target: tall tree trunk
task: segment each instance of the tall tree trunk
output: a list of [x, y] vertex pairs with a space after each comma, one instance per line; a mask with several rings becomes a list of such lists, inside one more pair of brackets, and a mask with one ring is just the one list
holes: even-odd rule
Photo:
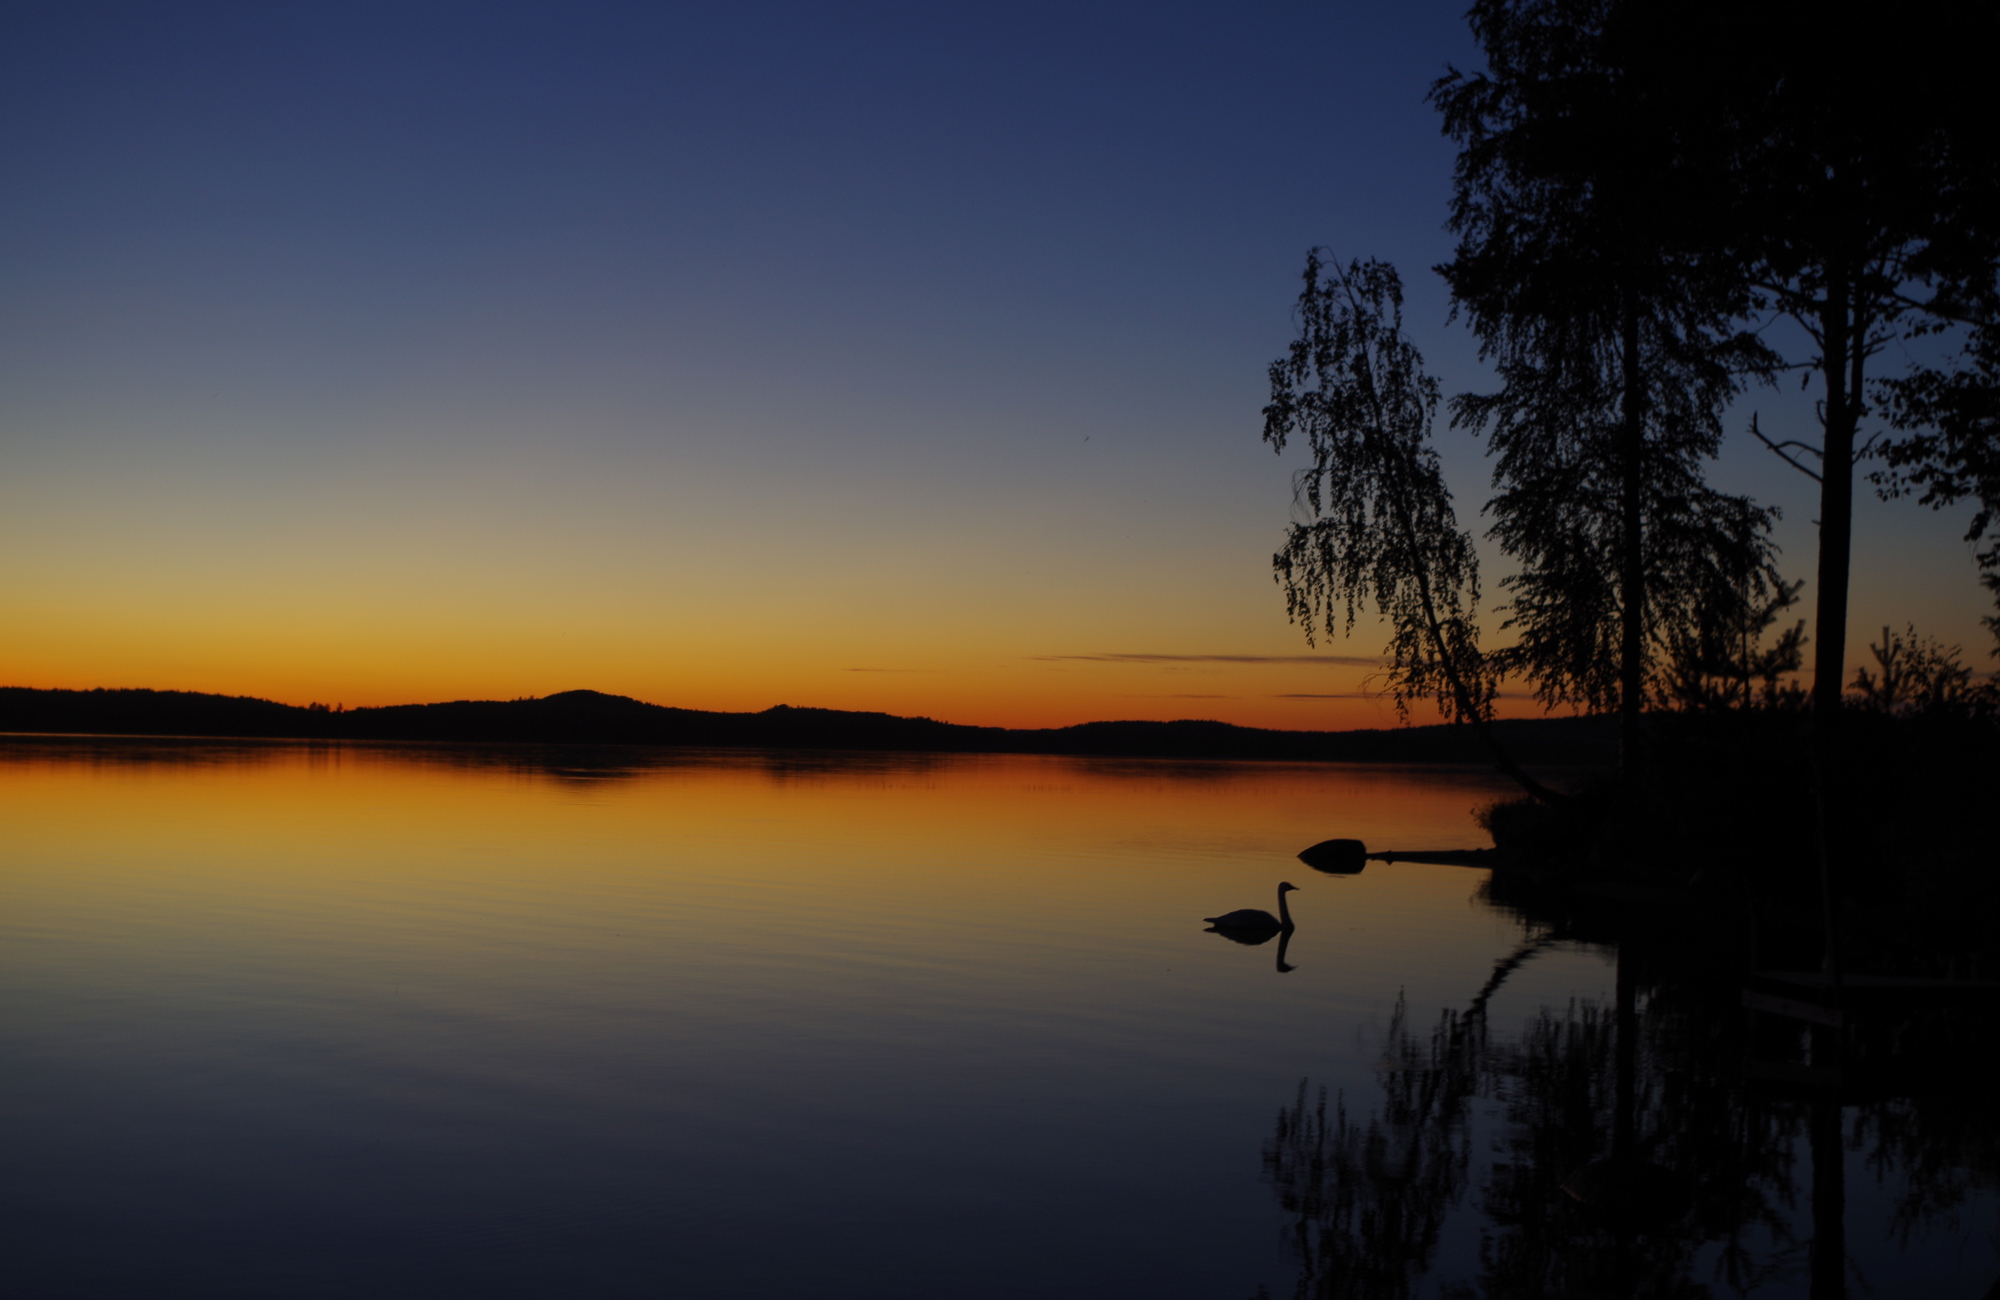
[[[1822, 1083], [1815, 1087], [1809, 1110], [1808, 1131], [1812, 1167], [1810, 1200], [1812, 1236], [1808, 1246], [1810, 1300], [1843, 1300], [1847, 1295], [1846, 1279], [1844, 1158], [1845, 1154], [1843, 1114], [1837, 1085]], [[1811, 1066], [1836, 1073], [1845, 1059], [1837, 1044], [1839, 1030], [1816, 1026], [1812, 1029]]]
[[1854, 448], [1861, 404], [1866, 323], [1851, 297], [1854, 287], [1852, 267], [1844, 263], [1829, 265], [1828, 289], [1821, 314], [1822, 366], [1826, 388], [1822, 466], [1813, 699], [1818, 851], [1825, 946], [1824, 965], [1838, 985], [1840, 978], [1839, 910], [1846, 858], [1841, 809], [1845, 806], [1838, 736], [1843, 684], [1852, 529]]
[[1620, 584], [1621, 615], [1619, 676], [1620, 766], [1628, 776], [1640, 770], [1643, 740], [1645, 575], [1642, 500], [1645, 414], [1637, 305], [1628, 299], [1624, 307], [1622, 326], [1622, 424], [1620, 442]]
[[1815, 715], [1827, 731], [1840, 706], [1843, 686], [1853, 508], [1853, 452], [1859, 415], [1861, 339], [1854, 337], [1850, 303], [1850, 270], [1840, 265], [1831, 276], [1821, 314], [1822, 354], [1821, 367], [1826, 384], [1815, 627], [1813, 705]]

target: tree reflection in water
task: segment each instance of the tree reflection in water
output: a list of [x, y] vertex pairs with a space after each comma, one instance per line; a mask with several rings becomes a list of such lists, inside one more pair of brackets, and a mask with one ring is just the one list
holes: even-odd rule
[[[1399, 999], [1385, 1034], [1378, 1105], [1360, 1120], [1342, 1097], [1303, 1083], [1263, 1151], [1265, 1176], [1278, 1196], [1301, 1267], [1296, 1300], [1402, 1300], [1422, 1293], [1452, 1300], [1530, 1300], [1537, 1297], [1697, 1297], [1758, 1293], [1841, 1297], [1861, 1276], [1844, 1237], [1843, 1148], [1864, 1151], [1877, 1178], [1908, 1180], [1886, 1232], [1897, 1247], [1946, 1223], [1973, 1192], [2000, 1188], [2000, 1149], [1991, 1107], [1907, 1081], [1860, 1098], [1827, 1087], [1782, 1089], [1745, 1077], [1755, 1027], [1735, 1001], [1741, 982], [1660, 979], [1641, 956], [1621, 951], [1617, 1001], [1609, 1008], [1587, 1000], [1540, 1012], [1512, 1039], [1489, 1034], [1485, 1002], [1510, 972], [1551, 941], [1543, 936], [1511, 954], [1465, 1010], [1448, 1010], [1422, 1035]], [[1478, 1216], [1477, 1271], [1468, 1279], [1431, 1276], [1443, 1241], [1471, 1230]], [[1807, 1035], [1779, 1029], [1777, 1037], [1802, 1052]]]

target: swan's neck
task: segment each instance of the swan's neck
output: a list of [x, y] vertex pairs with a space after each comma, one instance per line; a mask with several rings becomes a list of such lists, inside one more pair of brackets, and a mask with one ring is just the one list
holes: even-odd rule
[[1293, 922], [1288, 910], [1287, 899], [1287, 891], [1280, 890], [1278, 894], [1278, 906], [1281, 926], [1286, 929], [1293, 929]]

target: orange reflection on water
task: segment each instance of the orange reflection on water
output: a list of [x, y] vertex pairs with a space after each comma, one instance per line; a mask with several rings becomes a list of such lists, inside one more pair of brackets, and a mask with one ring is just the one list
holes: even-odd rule
[[[232, 950], [310, 979], [354, 980], [424, 971], [464, 983], [480, 963], [548, 962], [567, 971], [733, 962], [880, 959], [942, 969], [974, 957], [1006, 965], [1025, 944], [1041, 955], [1009, 976], [1051, 983], [1112, 953], [1214, 952], [1197, 919], [1239, 906], [1272, 907], [1271, 887], [1283, 876], [1305, 887], [1292, 901], [1302, 928], [1292, 959], [1367, 963], [1393, 951], [1397, 967], [1479, 969], [1498, 923], [1464, 908], [1478, 874], [1456, 868], [1376, 867], [1352, 880], [1317, 876], [1292, 856], [1306, 844], [1337, 834], [1396, 849], [1475, 846], [1471, 808], [1506, 792], [1485, 773], [1459, 770], [1039, 758], [500, 750], [233, 744], [15, 741], [6, 746], [0, 810], [10, 828], [4, 887], [8, 914], [75, 938], [71, 951], [114, 964]], [[1336, 953], [1324, 951], [1333, 925], [1344, 938]]]
[[[260, 1294], [296, 1293], [294, 1268], [333, 1269], [326, 1293], [358, 1294], [407, 1264], [399, 1240], [463, 1294], [574, 1290], [576, 1260], [703, 1294], [821, 1294], [833, 1260], [862, 1294], [948, 1294], [976, 1258], [997, 1293], [1218, 1294], [1276, 1248], [1254, 1168], [1270, 1111], [1302, 1078], [1367, 1080], [1377, 1054], [1356, 1031], [1407, 990], [1414, 1005], [1463, 1004], [1518, 934], [1474, 899], [1481, 872], [1400, 864], [1341, 878], [1316, 875], [1292, 855], [1336, 833], [1406, 850], [1476, 844], [1469, 809], [1506, 791], [1477, 771], [1064, 759], [338, 746], [11, 738], [0, 743], [0, 1034], [11, 1046], [0, 1121], [14, 1179], [79, 1243], [116, 1215], [142, 1249], [95, 1256], [96, 1294], [141, 1294], [143, 1278], [192, 1275], [218, 1256], [250, 1261]], [[1200, 917], [1272, 901], [1279, 878], [1301, 885], [1288, 959], [1205, 932]], [[994, 1259], [992, 1224], [1004, 1220], [1041, 1245]], [[81, 1257], [57, 1234], [36, 1268]], [[793, 1254], [768, 1248], [776, 1219]]]

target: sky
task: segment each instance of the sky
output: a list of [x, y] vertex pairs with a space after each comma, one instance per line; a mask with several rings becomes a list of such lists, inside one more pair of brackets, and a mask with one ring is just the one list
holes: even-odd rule
[[[0, 228], [0, 685], [171, 688], [356, 705], [602, 690], [675, 706], [749, 711], [784, 702], [1016, 726], [1187, 716], [1298, 729], [1393, 725], [1373, 671], [1383, 628], [1309, 645], [1270, 577], [1302, 457], [1260, 444], [1266, 366], [1285, 348], [1306, 249], [1394, 261], [1407, 283], [1407, 327], [1449, 394], [1491, 384], [1431, 267], [1448, 257], [1451, 148], [1424, 96], [1446, 65], [1477, 66], [1461, 4], [1006, 4], [65, 3], [12, 4], [0, 20], [0, 151], [9, 168]], [[1965, 514], [1861, 500], [1848, 663], [1888, 624], [1913, 624], [1989, 666]], [[1812, 576], [1814, 485], [1735, 433], [1713, 481], [1782, 507], [1786, 569]], [[1436, 437], [1466, 526], [1483, 532], [1489, 468], [1479, 441], [1440, 422]], [[1731, 428], [1810, 429], [1812, 392], [1759, 390], [1740, 402]], [[1508, 565], [1485, 547], [1487, 605]]]

